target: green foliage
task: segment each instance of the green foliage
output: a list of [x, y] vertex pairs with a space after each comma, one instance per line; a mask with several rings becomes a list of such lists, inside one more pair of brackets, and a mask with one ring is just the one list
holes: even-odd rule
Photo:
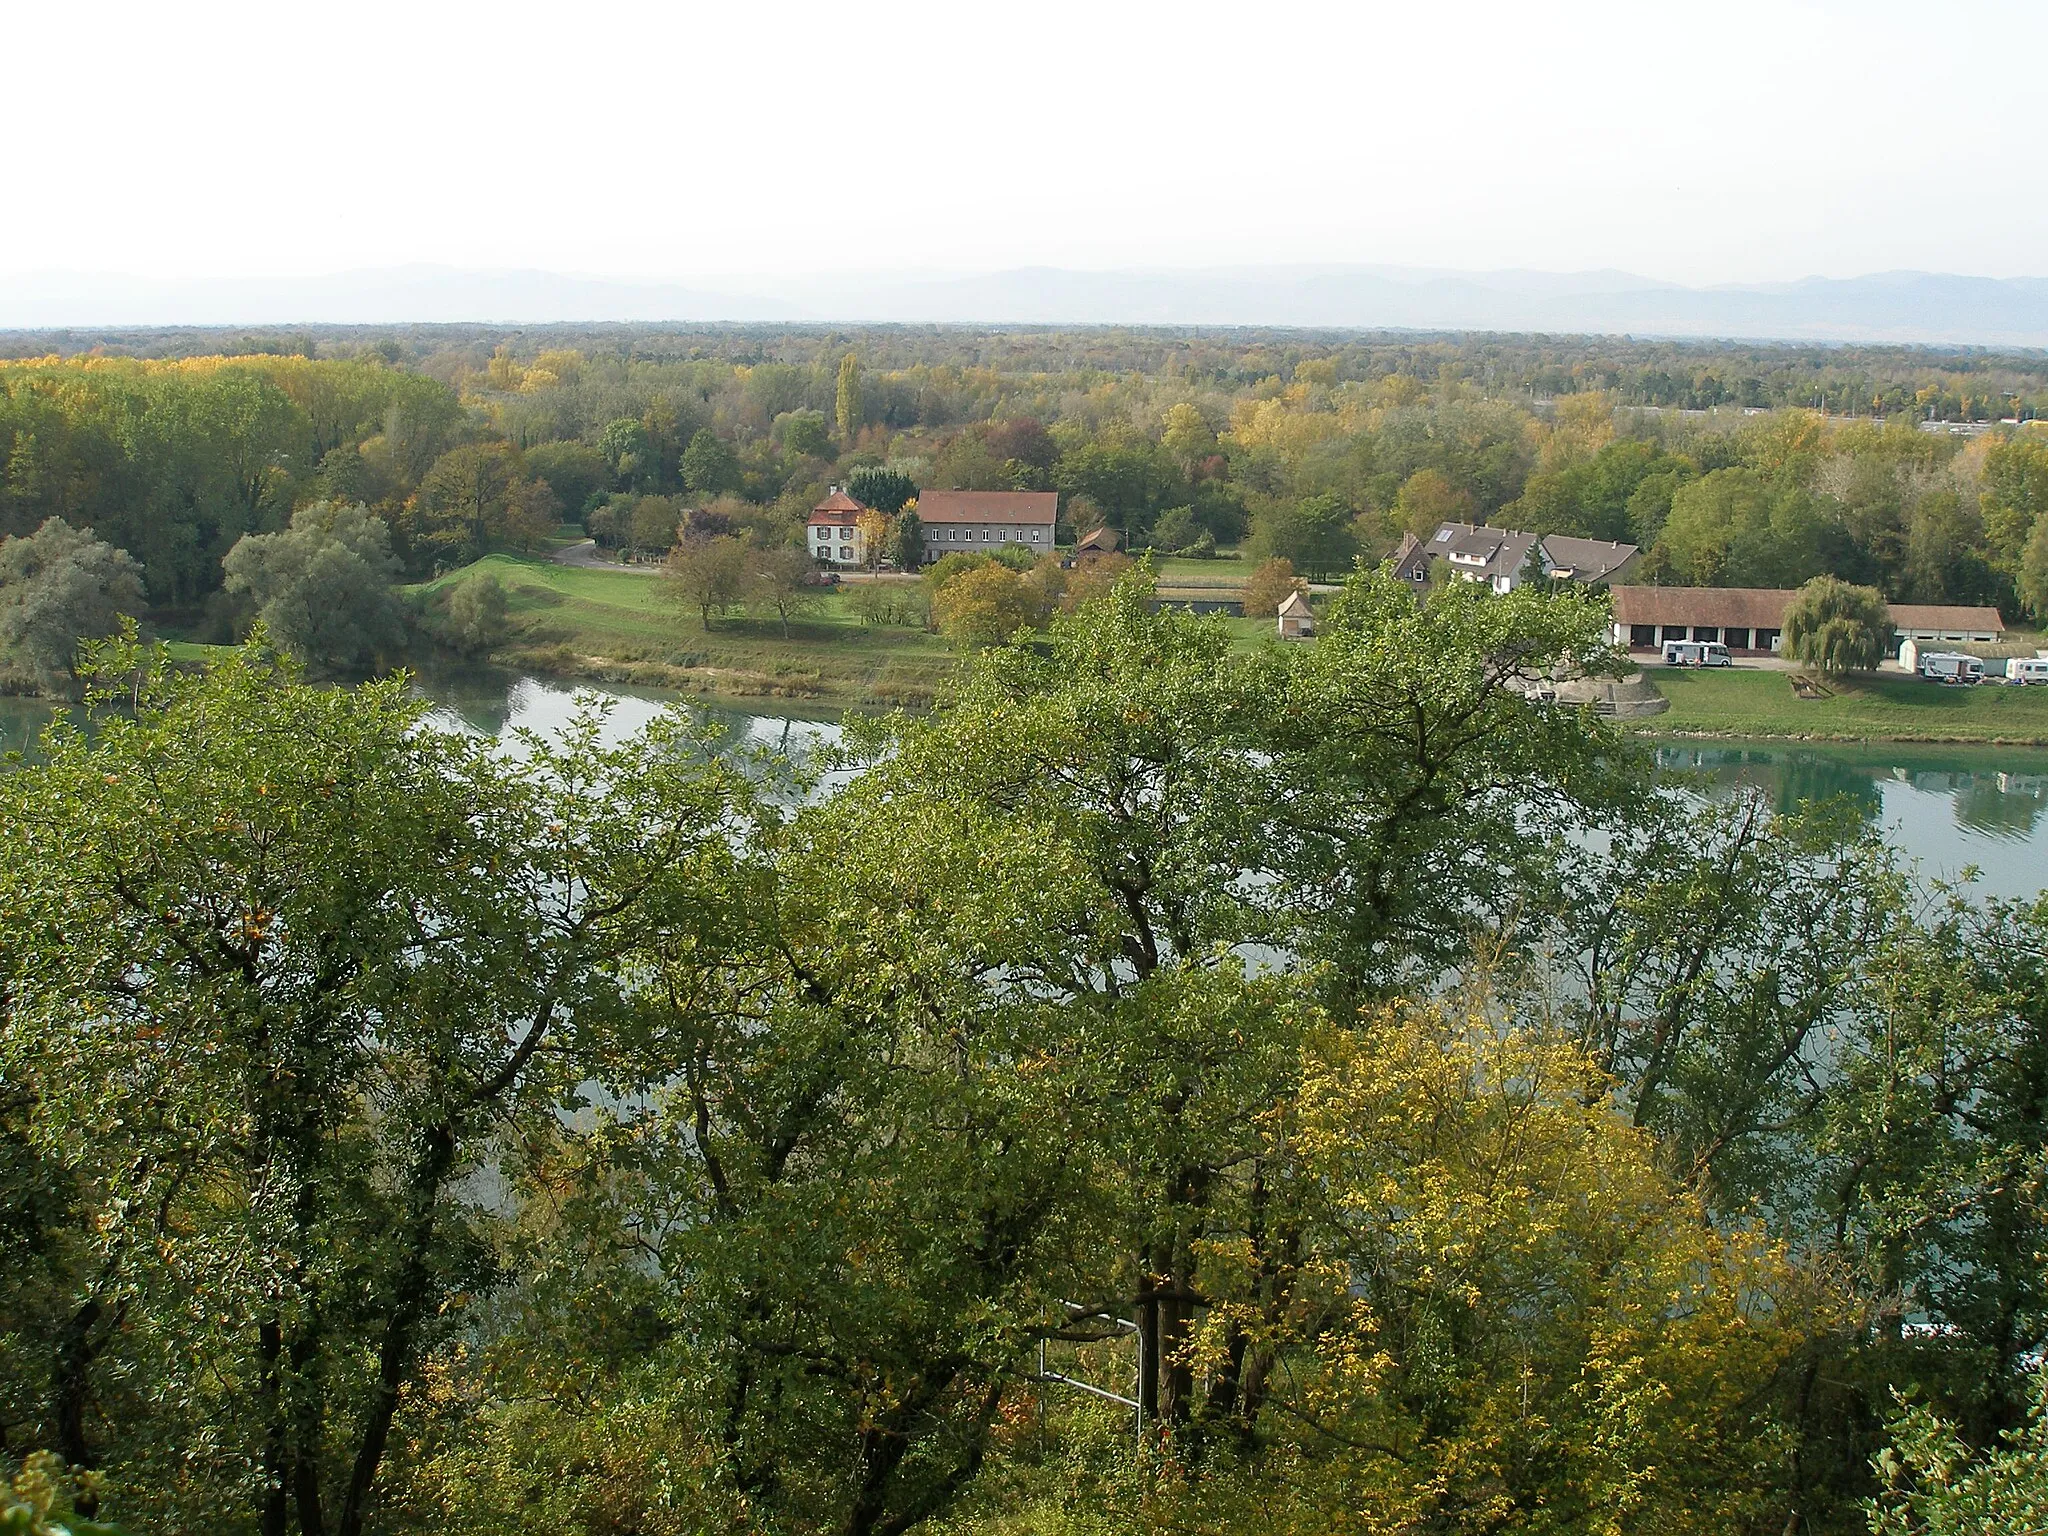
[[434, 463], [420, 483], [421, 496], [430, 514], [415, 537], [418, 544], [459, 562], [482, 555], [501, 534], [509, 497], [518, 479], [517, 458], [508, 443], [465, 443], [450, 450]]
[[169, 673], [162, 656], [116, 649], [102, 659], [131, 713], [101, 713], [90, 736], [62, 723], [44, 740], [45, 761], [0, 778], [0, 815], [22, 857], [0, 870], [9, 1013], [0, 1064], [28, 1098], [16, 1123], [30, 1146], [62, 1170], [98, 1241], [68, 1255], [69, 1320], [8, 1418], [64, 1425], [63, 1403], [99, 1402], [94, 1418], [66, 1432], [100, 1435], [113, 1415], [139, 1520], [165, 1529], [282, 1528], [288, 1503], [302, 1528], [362, 1531], [404, 1398], [432, 1359], [446, 1359], [475, 1303], [504, 1286], [519, 1262], [507, 1206], [474, 1178], [485, 1165], [509, 1180], [559, 1132], [558, 1113], [631, 1036], [601, 977], [629, 914], [724, 865], [726, 780], [673, 731], [622, 752], [601, 747], [594, 714], [515, 765], [473, 739], [423, 728], [424, 707], [397, 683], [315, 690], [254, 648], [198, 678]]
[[913, 505], [899, 511], [892, 522], [889, 555], [903, 571], [914, 571], [921, 565], [924, 554], [924, 542], [921, 523]]
[[[1169, 553], [1183, 552], [1195, 543], [1205, 532], [1198, 523], [1192, 505], [1168, 509], [1160, 515], [1153, 528], [1152, 541], [1154, 547]], [[1214, 540], [1211, 536], [1210, 547], [1213, 552]]]
[[116, 1526], [91, 1519], [99, 1501], [102, 1478], [90, 1470], [71, 1471], [57, 1456], [43, 1451], [29, 1454], [6, 1486], [0, 1486], [0, 1536], [121, 1536]]
[[909, 476], [898, 470], [882, 466], [864, 465], [851, 470], [847, 485], [848, 494], [861, 503], [887, 515], [896, 516], [906, 504], [917, 496], [919, 487]]
[[788, 413], [778, 419], [781, 441], [786, 451], [807, 458], [828, 458], [832, 456], [832, 444], [829, 425], [823, 411], [799, 410]]
[[2032, 530], [2025, 543], [2018, 581], [2020, 595], [2036, 618], [2048, 619], [2048, 516], [2036, 517]]
[[2048, 1407], [2039, 1401], [2038, 1397], [2026, 1425], [2009, 1432], [2001, 1444], [1978, 1455], [1953, 1427], [1923, 1404], [1902, 1404], [1903, 1412], [1891, 1423], [1893, 1442], [1873, 1462], [1885, 1487], [1868, 1509], [1871, 1536], [2040, 1536], [2048, 1531]]
[[68, 691], [74, 682], [81, 643], [110, 636], [141, 611], [143, 600], [142, 568], [127, 554], [53, 517], [28, 536], [0, 539], [0, 663], [40, 691]]
[[865, 412], [860, 365], [855, 354], [849, 352], [841, 359], [838, 367], [834, 406], [834, 418], [841, 441], [850, 445], [858, 435], [865, 420]]
[[457, 583], [449, 593], [442, 633], [447, 644], [464, 654], [475, 655], [485, 654], [503, 642], [508, 632], [506, 591], [495, 574], [486, 572]]
[[1782, 634], [1783, 648], [1792, 658], [1814, 664], [1827, 674], [1874, 671], [1887, 650], [1893, 632], [1888, 608], [1879, 592], [1824, 576], [1808, 581], [1785, 611]]
[[1729, 467], [1683, 485], [1675, 493], [1660, 536], [1675, 572], [1685, 584], [1748, 587], [1794, 587], [1827, 570], [1832, 532], [1827, 509], [1802, 487], [1782, 484], [1754, 470]]
[[321, 503], [300, 509], [285, 533], [244, 536], [224, 560], [228, 591], [248, 595], [271, 640], [311, 667], [332, 671], [363, 671], [395, 653], [403, 641], [403, 614], [391, 584], [398, 572], [384, 523], [363, 507]]
[[1335, 493], [1325, 493], [1289, 506], [1274, 506], [1255, 517], [1249, 541], [1250, 552], [1260, 559], [1283, 559], [1312, 579], [1326, 579], [1347, 569], [1359, 547], [1352, 531], [1352, 511]]
[[740, 485], [739, 465], [730, 448], [707, 429], [694, 434], [682, 455], [680, 469], [683, 484], [689, 490], [700, 495], [714, 496], [738, 490]]

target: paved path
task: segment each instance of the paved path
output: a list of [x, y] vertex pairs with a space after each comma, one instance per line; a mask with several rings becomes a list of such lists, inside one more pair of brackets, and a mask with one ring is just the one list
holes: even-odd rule
[[555, 563], [574, 568], [595, 569], [646, 575], [659, 575], [663, 568], [659, 565], [624, 564], [600, 555], [594, 539], [587, 539], [554, 551], [551, 558]]

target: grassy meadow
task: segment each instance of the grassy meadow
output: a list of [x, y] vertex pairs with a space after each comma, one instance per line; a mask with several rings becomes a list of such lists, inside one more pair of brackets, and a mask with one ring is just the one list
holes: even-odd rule
[[484, 573], [495, 575], [507, 590], [510, 637], [492, 653], [499, 662], [561, 675], [668, 688], [708, 695], [816, 700], [825, 704], [928, 705], [955, 665], [955, 655], [941, 638], [917, 626], [862, 624], [843, 589], [819, 594], [804, 616], [792, 619], [787, 637], [774, 615], [729, 613], [704, 630], [699, 615], [674, 603], [658, 575], [637, 570], [578, 568], [533, 558], [495, 554], [411, 591], [431, 597]]
[[1703, 670], [1652, 667], [1645, 674], [1672, 707], [1647, 723], [1657, 733], [1691, 733], [1757, 737], [2048, 744], [2048, 688], [2021, 688], [1989, 683], [1973, 687], [1946, 687], [1896, 672], [1822, 682], [1823, 696], [1802, 697], [1792, 672], [1742, 667]]

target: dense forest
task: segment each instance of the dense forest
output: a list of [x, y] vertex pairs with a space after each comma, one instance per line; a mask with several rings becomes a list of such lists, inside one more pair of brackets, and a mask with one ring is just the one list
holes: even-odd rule
[[622, 742], [601, 716], [510, 750], [432, 725], [401, 681], [313, 688], [258, 644], [196, 674], [125, 642], [98, 656], [96, 709], [0, 784], [0, 1459], [23, 1468], [0, 1518], [31, 1533], [76, 1515], [143, 1533], [688, 1536], [688, 1532], [1398, 1536], [2020, 1532], [2043, 1504], [2039, 1357], [2048, 1337], [2048, 908], [1925, 886], [1853, 813], [1667, 794], [1625, 727], [1533, 696], [1536, 679], [1602, 653], [1605, 606], [1571, 590], [1409, 589], [1385, 571], [1358, 571], [1325, 609], [1316, 645], [1235, 648], [1221, 621], [1151, 608], [1141, 577], [1092, 596], [1024, 644], [980, 651], [946, 709], [852, 723], [840, 744], [785, 759], [748, 751], [679, 713]]
[[[1058, 489], [1069, 533], [1107, 523], [1133, 548], [1284, 556], [1310, 575], [1333, 576], [1450, 517], [1634, 542], [1647, 552], [1635, 579], [1666, 583], [1791, 586], [1824, 572], [1875, 586], [1894, 599], [2048, 609], [2048, 445], [2048, 362], [2037, 356], [1895, 348], [1801, 348], [1542, 338], [1385, 336], [1229, 331], [568, 327], [513, 333], [444, 327], [263, 337], [192, 332], [14, 338], [17, 349], [93, 347], [0, 365], [0, 536], [24, 536], [54, 517], [129, 554], [156, 609], [209, 639], [233, 639], [250, 615], [224, 588], [223, 559], [244, 535], [278, 534], [307, 505], [364, 506], [383, 524], [396, 570], [420, 578], [493, 549], [533, 547], [570, 520], [612, 545], [665, 549], [688, 514], [771, 547], [800, 544], [803, 516], [830, 484], [885, 471], [904, 487]], [[1919, 430], [1929, 423], [1974, 424], [1973, 434]]]

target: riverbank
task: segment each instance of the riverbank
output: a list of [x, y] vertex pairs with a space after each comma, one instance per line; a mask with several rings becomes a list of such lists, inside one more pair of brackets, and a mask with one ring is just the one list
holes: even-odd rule
[[843, 589], [818, 593], [785, 632], [777, 618], [750, 614], [716, 617], [707, 631], [698, 614], [679, 607], [659, 579], [634, 571], [564, 565], [540, 559], [495, 554], [412, 591], [431, 597], [488, 572], [507, 590], [508, 637], [490, 653], [496, 664], [592, 681], [668, 689], [707, 697], [793, 700], [844, 706], [928, 706], [952, 673], [958, 660], [943, 640], [919, 626], [864, 624]]
[[1761, 668], [1689, 669], [1652, 667], [1644, 676], [1670, 704], [1670, 710], [1639, 727], [1645, 734], [1664, 737], [2048, 746], [2048, 688], [2002, 686], [1945, 687], [1899, 673], [1830, 680], [1808, 679], [1806, 674]]
[[[865, 623], [856, 607], [858, 584], [819, 590], [786, 628], [772, 615], [733, 613], [704, 628], [699, 614], [676, 604], [659, 578], [639, 569], [493, 554], [451, 574], [406, 590], [429, 601], [487, 572], [506, 588], [508, 635], [487, 658], [496, 665], [595, 682], [672, 690], [712, 699], [794, 701], [837, 708], [922, 708], [933, 703], [959, 669], [961, 655], [921, 624]], [[1219, 617], [1239, 649], [1277, 644], [1269, 621]]]

